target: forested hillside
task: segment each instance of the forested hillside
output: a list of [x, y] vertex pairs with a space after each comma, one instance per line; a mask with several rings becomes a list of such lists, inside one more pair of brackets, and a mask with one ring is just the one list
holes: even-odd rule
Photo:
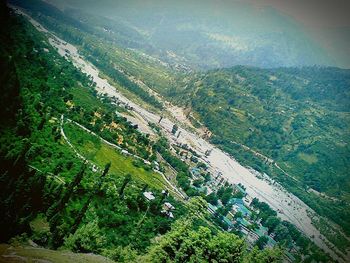
[[[185, 88], [179, 90], [176, 100], [194, 112], [193, 116], [213, 132], [212, 141], [240, 160], [260, 171], [266, 172], [298, 195], [317, 211], [339, 223], [349, 234], [350, 228], [347, 218], [349, 218], [349, 196], [350, 190], [349, 167], [350, 111], [350, 71], [336, 68], [282, 68], [270, 70], [237, 66], [230, 69], [213, 70], [203, 74], [199, 74], [188, 82]], [[309, 188], [326, 195], [321, 198], [312, 193], [308, 194], [304, 190]], [[252, 151], [257, 151], [269, 159], [257, 155]], [[246, 148], [238, 144], [243, 144], [251, 149]], [[275, 163], [283, 170], [277, 169]]]
[[[124, 28], [120, 26], [116, 26], [114, 21], [77, 11], [64, 12], [47, 3], [37, 0], [23, 1], [11, 0], [10, 3], [23, 7], [36, 19], [45, 25], [49, 30], [53, 30], [58, 36], [73, 44], [78, 47], [80, 53], [101, 70], [102, 73], [108, 76], [109, 81], [113, 83], [117, 88], [128, 96], [132, 96], [141, 102], [145, 102], [155, 110], [163, 108], [161, 104], [153, 95], [148, 93], [142, 86], [142, 84], [133, 82], [129, 78], [131, 76], [143, 82], [149, 87], [158, 90], [164, 90], [176, 85], [177, 75], [182, 75], [181, 71], [175, 70], [167, 64], [147, 55], [140, 49], [133, 49], [136, 47], [130, 42], [138, 38], [134, 36], [127, 38], [129, 42], [124, 43], [124, 38], [110, 30], [106, 30], [112, 23], [120, 31], [126, 32]], [[131, 34], [129, 29], [128, 33]]]
[[[233, 202], [246, 196], [246, 192], [236, 192], [240, 187], [221, 180], [216, 173], [208, 170], [200, 154], [187, 145], [177, 144], [172, 140], [185, 125], [177, 120], [168, 136], [159, 124], [163, 118], [176, 118], [169, 112], [167, 100], [184, 108], [185, 113], [199, 134], [208, 128], [213, 134], [205, 138], [228, 153], [244, 165], [260, 172], [265, 172], [302, 200], [320, 215], [328, 218], [339, 225], [345, 233], [350, 234], [350, 198], [349, 163], [350, 115], [350, 71], [338, 68], [320, 67], [263, 69], [244, 66], [206, 71], [194, 71], [183, 65], [163, 62], [142, 52], [154, 52], [140, 32], [126, 23], [69, 9], [63, 11], [45, 2], [13, 0], [9, 2], [25, 8], [25, 12], [54, 34], [77, 47], [78, 56], [92, 63], [101, 76], [126, 97], [158, 116], [158, 123], [145, 122], [150, 134], [142, 133], [124, 117], [135, 116], [132, 107], [122, 104], [118, 99], [99, 92], [93, 77], [83, 73], [74, 66], [68, 50], [63, 58], [52, 45], [56, 37], [49, 33], [40, 33], [22, 16], [8, 13], [7, 8], [2, 8], [1, 22], [0, 69], [1, 91], [0, 156], [2, 165], [0, 169], [1, 203], [1, 241], [13, 243], [16, 235], [15, 242], [31, 240], [45, 248], [70, 250], [76, 252], [101, 254], [119, 262], [175, 262], [198, 261], [273, 262], [283, 257], [279, 245], [296, 260], [327, 262], [331, 259], [297, 228], [289, 222], [281, 219], [267, 204], [256, 199], [246, 208], [252, 212], [250, 219], [239, 212], [232, 216]], [[331, 243], [346, 255], [349, 242], [337, 226], [315, 216], [313, 224]], [[240, 237], [245, 220], [247, 229], [253, 233], [260, 233], [257, 240], [246, 243]], [[165, 216], [163, 208], [166, 202], [170, 202], [176, 207], [171, 217]], [[207, 213], [208, 205], [203, 198], [218, 209], [211, 214]], [[154, 194], [155, 200], [147, 200], [144, 195], [148, 191]], [[274, 249], [261, 250], [275, 245]]]
[[[1, 245], [1, 255], [7, 249], [12, 249], [11, 254], [1, 258], [18, 257], [26, 259], [64, 261], [68, 254], [36, 248], [27, 250], [22, 247], [29, 240], [42, 247], [54, 249], [66, 249], [76, 252], [101, 254], [119, 262], [162, 262], [181, 262], [195, 260], [213, 262], [224, 261], [251, 262], [252, 258], [259, 262], [275, 262], [281, 258], [281, 248], [261, 250], [257, 249], [248, 250], [244, 240], [232, 233], [224, 232], [212, 222], [211, 216], [207, 214], [207, 204], [200, 196], [186, 203], [175, 196], [165, 180], [149, 166], [154, 157], [151, 140], [141, 133], [123, 117], [115, 113], [127, 110], [112, 104], [110, 99], [94, 91], [95, 83], [87, 76], [74, 67], [72, 63], [59, 55], [44, 35], [35, 30], [29, 22], [8, 10], [5, 4], [1, 2], [0, 46], [1, 86], [0, 159], [0, 207], [1, 211], [0, 226], [0, 242], [11, 242], [12, 248]], [[167, 200], [177, 208], [174, 212], [175, 219], [164, 215], [162, 208]], [[144, 158], [145, 162], [122, 154], [120, 150], [112, 147], [113, 143], [125, 151]], [[69, 260], [93, 261], [94, 256], [86, 257], [74, 255]], [[144, 191], [152, 191], [154, 198], [149, 200], [144, 198]]]

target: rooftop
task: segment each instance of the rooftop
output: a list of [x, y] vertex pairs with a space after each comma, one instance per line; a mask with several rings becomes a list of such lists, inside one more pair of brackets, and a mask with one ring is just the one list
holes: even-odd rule
[[152, 192], [144, 192], [143, 195], [144, 195], [146, 199], [150, 200], [154, 200], [155, 198]]
[[175, 208], [171, 203], [167, 202], [164, 203], [164, 204], [168, 209], [172, 210], [176, 209]]

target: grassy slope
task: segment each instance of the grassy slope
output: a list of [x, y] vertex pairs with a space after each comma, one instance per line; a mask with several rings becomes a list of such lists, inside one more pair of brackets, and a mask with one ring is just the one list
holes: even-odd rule
[[111, 263], [115, 261], [113, 261], [107, 258], [98, 255], [90, 254], [75, 253], [68, 251], [58, 251], [28, 246], [12, 246], [5, 244], [0, 244], [0, 262], [5, 263], [14, 262], [12, 263], [23, 262], [33, 263], [36, 262], [44, 262], [67, 263], [102, 263]]
[[68, 138], [75, 147], [87, 158], [96, 163], [99, 167], [103, 167], [108, 159], [112, 164], [110, 170], [113, 174], [120, 176], [120, 175], [124, 176], [130, 173], [133, 177], [133, 178], [142, 182], [149, 184], [150, 187], [161, 190], [167, 188], [167, 184], [160, 174], [156, 173], [151, 170], [147, 170], [142, 167], [137, 167], [133, 164], [134, 158], [122, 155], [119, 151], [108, 145], [102, 142], [96, 137], [84, 131], [73, 124], [66, 123], [64, 127], [65, 132]]

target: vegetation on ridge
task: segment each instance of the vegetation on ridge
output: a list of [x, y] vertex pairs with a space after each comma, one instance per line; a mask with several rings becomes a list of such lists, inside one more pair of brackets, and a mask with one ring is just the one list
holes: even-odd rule
[[[194, 198], [186, 205], [152, 184], [154, 173], [147, 172], [148, 166], [138, 164], [134, 167], [123, 161], [98, 157], [98, 151], [105, 146], [100, 141], [92, 139], [86, 131], [77, 131], [68, 125], [64, 125], [70, 136], [66, 140], [61, 132], [61, 115], [78, 120], [101, 137], [110, 140], [126, 149], [147, 159], [152, 160], [151, 142], [147, 137], [139, 133], [134, 126], [115, 113], [115, 108], [111, 108], [109, 99], [94, 92], [94, 84], [89, 77], [83, 74], [53, 49], [45, 36], [39, 33], [24, 19], [8, 12], [6, 6], [1, 5], [0, 43], [1, 69], [1, 93], [7, 95], [1, 98], [2, 107], [0, 129], [0, 188], [0, 207], [2, 216], [0, 220], [0, 237], [2, 242], [7, 242], [13, 236], [22, 234], [17, 241], [30, 239], [40, 246], [55, 249], [60, 248], [82, 253], [95, 253], [104, 255], [119, 262], [133, 262], [145, 258], [151, 262], [158, 261], [152, 255], [166, 246], [169, 239], [180, 234], [184, 241], [177, 252], [177, 244], [167, 244], [174, 247], [173, 252], [165, 248], [159, 258], [166, 258], [175, 262], [181, 262], [185, 259], [196, 261], [208, 259], [211, 263], [228, 259], [238, 262], [250, 261], [249, 258], [255, 258], [262, 262], [278, 262], [281, 256], [280, 249], [248, 251], [243, 240], [231, 233], [224, 233], [216, 226], [211, 224], [207, 214], [196, 216], [206, 209], [206, 202], [200, 198]], [[38, 250], [47, 260], [66, 259], [61, 254], [39, 248], [34, 251], [28, 248], [20, 249], [14, 246], [12, 255], [33, 258]], [[67, 142], [71, 139], [81, 149], [88, 148], [87, 160], [81, 160]], [[176, 207], [174, 215], [178, 222], [161, 212], [165, 201], [170, 202]], [[153, 192], [155, 200], [148, 200], [142, 195], [147, 190]], [[224, 245], [215, 235], [226, 238]], [[178, 225], [184, 225], [187, 227], [179, 232]], [[86, 260], [92, 260], [93, 256], [88, 257], [80, 256]], [[198, 241], [204, 242], [207, 246], [203, 248]], [[92, 140], [88, 147], [84, 145], [88, 140]], [[8, 248], [1, 246], [1, 254]], [[93, 164], [94, 160], [100, 168], [96, 169]], [[190, 223], [183, 218], [191, 217]], [[228, 253], [234, 248], [235, 254]], [[174, 253], [180, 256], [174, 259]], [[79, 259], [79, 254], [72, 257]], [[157, 243], [159, 237], [162, 241]]]
[[[350, 72], [346, 70], [334, 68], [269, 69], [238, 67], [210, 71], [205, 74], [193, 77], [187, 84], [186, 89], [179, 89], [178, 96], [174, 99], [185, 106], [191, 108], [201, 122], [213, 132], [211, 141], [216, 144], [242, 162], [259, 171], [265, 172], [281, 183], [292, 192], [296, 194], [311, 207], [322, 215], [327, 217], [342, 226], [346, 233], [350, 233], [350, 225], [346, 219], [350, 216], [349, 200], [350, 184], [348, 173], [350, 168], [348, 160], [350, 148], [348, 142], [350, 138], [349, 130]], [[270, 159], [256, 155], [238, 144], [242, 144]], [[305, 192], [310, 189], [326, 195], [326, 197]], [[276, 168], [275, 163], [284, 170]]]

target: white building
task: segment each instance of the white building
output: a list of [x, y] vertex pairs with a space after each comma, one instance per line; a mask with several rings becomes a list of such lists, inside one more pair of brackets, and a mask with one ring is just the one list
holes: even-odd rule
[[143, 195], [144, 195], [146, 199], [150, 201], [155, 199], [155, 198], [152, 192], [144, 192]]

